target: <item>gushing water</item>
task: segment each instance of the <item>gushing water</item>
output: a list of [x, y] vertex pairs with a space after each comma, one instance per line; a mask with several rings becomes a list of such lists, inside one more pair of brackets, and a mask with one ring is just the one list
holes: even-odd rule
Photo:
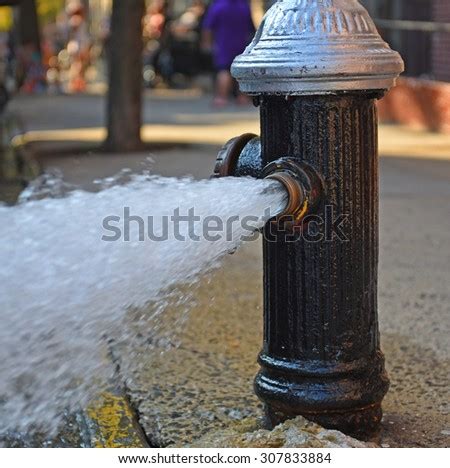
[[[170, 179], [140, 175], [132, 176], [126, 184], [109, 186], [97, 193], [73, 191], [67, 197], [29, 201], [14, 207], [0, 206], [0, 432], [11, 430], [26, 430], [34, 424], [51, 431], [56, 430], [64, 411], [86, 406], [94, 394], [108, 385], [115, 373], [106, 345], [110, 339], [125, 343], [134, 339], [135, 328], [127, 326], [127, 311], [141, 309], [149, 303], [164, 304], [164, 296], [177, 285], [192, 285], [206, 272], [218, 266], [225, 253], [236, 249], [248, 232], [250, 224], [255, 231], [264, 224], [263, 216], [270, 210], [272, 216], [281, 211], [285, 203], [285, 195], [276, 182], [228, 178], [197, 182], [190, 179]], [[177, 208], [180, 216], [187, 215], [191, 207], [199, 218], [194, 224], [180, 221], [178, 229], [169, 224], [168, 233], [165, 227]], [[210, 216], [209, 226], [217, 226], [223, 221], [223, 232], [210, 231], [205, 239], [205, 219]], [[253, 216], [259, 220], [244, 221], [247, 216]], [[166, 234], [167, 240], [154, 240]], [[150, 309], [163, 311], [163, 306]], [[240, 219], [229, 224], [232, 217]], [[129, 233], [126, 226], [128, 213]]]

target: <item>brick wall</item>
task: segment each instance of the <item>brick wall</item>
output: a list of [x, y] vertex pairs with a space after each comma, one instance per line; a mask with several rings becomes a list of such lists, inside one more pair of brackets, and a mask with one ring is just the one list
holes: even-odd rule
[[380, 119], [385, 122], [394, 122], [399, 123], [420, 129], [426, 129], [450, 134], [450, 83], [446, 83], [439, 81], [426, 80], [417, 78], [400, 78], [396, 86], [379, 103], [379, 109]]
[[[450, 33], [435, 33], [433, 39], [432, 55], [433, 73], [437, 80], [450, 82]], [[450, 23], [450, 0], [434, 0], [433, 11], [433, 16], [435, 21]]]

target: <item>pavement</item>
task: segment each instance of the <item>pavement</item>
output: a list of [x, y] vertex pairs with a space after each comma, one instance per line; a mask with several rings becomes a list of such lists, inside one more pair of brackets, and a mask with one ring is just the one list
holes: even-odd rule
[[[393, 447], [447, 447], [450, 442], [449, 390], [450, 360], [449, 340], [450, 332], [449, 304], [450, 264], [449, 234], [450, 230], [450, 136], [414, 131], [403, 127], [382, 126], [380, 131], [381, 175], [381, 236], [379, 309], [382, 344], [392, 385], [384, 403], [384, 415], [380, 444]], [[156, 342], [151, 353], [141, 341], [132, 345], [142, 357], [135, 372], [120, 377], [126, 384], [125, 400], [138, 427], [136, 439], [155, 447], [191, 445], [206, 434], [219, 444], [224, 431], [260, 419], [263, 411], [252, 390], [252, 380], [257, 370], [256, 357], [262, 342], [262, 263], [260, 242], [252, 242], [224, 261], [220, 269], [200, 281], [186, 310], [169, 304], [158, 325], [172, 334], [177, 346], [167, 346], [167, 341]], [[220, 145], [230, 137], [249, 131], [258, 132], [258, 118], [256, 109], [232, 107], [218, 113], [209, 107], [209, 98], [192, 89], [185, 92], [164, 92], [146, 95], [143, 136], [150, 148], [140, 153], [123, 155], [97, 153], [95, 148], [104, 136], [104, 101], [102, 96], [20, 97], [11, 103], [10, 112], [20, 117], [26, 127], [20, 141], [33, 149], [42, 168], [57, 167], [63, 171], [66, 180], [87, 189], [94, 188], [93, 180], [113, 175], [125, 167], [137, 172], [147, 167], [157, 174], [176, 176], [189, 174], [197, 178], [208, 177], [213, 168], [215, 156]], [[98, 419], [103, 435], [112, 432], [107, 410], [101, 410]], [[184, 323], [174, 331], [173, 322], [182, 313]], [[120, 348], [112, 352], [119, 369], [121, 360]]]

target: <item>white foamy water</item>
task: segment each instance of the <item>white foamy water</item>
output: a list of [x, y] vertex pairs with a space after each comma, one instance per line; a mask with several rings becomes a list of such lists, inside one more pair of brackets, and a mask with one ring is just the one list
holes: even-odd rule
[[162, 235], [163, 215], [172, 216], [178, 207], [181, 215], [186, 215], [191, 207], [202, 220], [207, 216], [218, 216], [225, 222], [232, 217], [256, 216], [260, 219], [249, 223], [255, 228], [262, 227], [264, 212], [269, 208], [273, 216], [285, 206], [284, 193], [275, 182], [229, 178], [198, 182], [188, 179], [157, 178], [142, 175], [132, 177], [128, 184], [109, 187], [97, 193], [74, 191], [65, 198], [30, 201], [14, 207], [0, 207], [0, 433], [9, 430], [26, 430], [32, 425], [39, 425], [49, 431], [55, 431], [65, 409], [71, 410], [86, 406], [92, 396], [108, 385], [115, 372], [105, 343], [111, 338], [124, 342], [134, 339], [132, 328], [126, 326], [126, 314], [129, 309], [142, 308], [150, 302], [163, 304], [166, 291], [180, 284], [193, 284], [206, 272], [220, 265], [220, 259], [229, 251], [237, 248], [248, 231], [238, 222], [232, 223], [231, 238], [214, 241], [204, 240], [202, 222], [196, 222], [193, 228], [186, 223], [180, 223], [180, 235], [188, 237], [186, 241], [177, 240], [169, 223], [169, 240], [158, 242], [139, 238], [138, 221], [131, 221], [130, 242], [122, 237], [114, 242], [102, 240], [102, 235], [110, 237], [118, 231], [104, 230], [103, 221], [108, 216], [120, 216], [121, 222], [109, 222], [123, 232], [124, 208], [128, 207], [131, 216], [140, 216], [148, 229], [148, 217], [153, 216], [153, 235]]

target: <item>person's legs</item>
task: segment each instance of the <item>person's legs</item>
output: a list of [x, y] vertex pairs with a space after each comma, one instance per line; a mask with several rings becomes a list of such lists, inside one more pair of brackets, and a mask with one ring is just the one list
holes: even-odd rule
[[214, 99], [213, 104], [218, 107], [225, 106], [228, 102], [231, 92], [233, 88], [233, 80], [229, 71], [229, 70], [222, 69], [218, 71], [216, 78], [216, 95]]
[[247, 106], [252, 105], [252, 99], [248, 96], [240, 92], [239, 92], [236, 98], [236, 101], [238, 105], [243, 106]]

